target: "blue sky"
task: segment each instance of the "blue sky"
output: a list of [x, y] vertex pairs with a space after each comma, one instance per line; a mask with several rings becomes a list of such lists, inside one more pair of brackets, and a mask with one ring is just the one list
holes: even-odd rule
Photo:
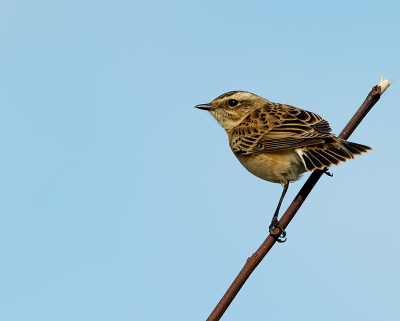
[[[338, 134], [383, 74], [389, 81], [400, 75], [399, 3], [392, 1], [285, 1], [279, 2], [253, 1], [13, 1], [3, 1], [0, 6], [1, 155], [0, 188], [0, 316], [4, 320], [205, 320], [247, 260], [268, 235], [268, 226], [280, 195], [281, 187], [254, 177], [243, 169], [230, 150], [225, 133], [208, 113], [192, 108], [230, 90], [247, 90], [275, 102], [286, 103], [321, 114]], [[288, 242], [276, 245], [249, 279], [224, 316], [222, 320], [261, 320], [281, 318], [289, 320], [393, 320], [399, 316], [400, 279], [398, 194], [400, 175], [397, 169], [400, 81], [394, 83], [348, 140], [372, 146], [374, 151], [332, 169], [333, 179], [324, 175], [288, 228]], [[282, 210], [286, 209], [307, 176], [290, 186]]]

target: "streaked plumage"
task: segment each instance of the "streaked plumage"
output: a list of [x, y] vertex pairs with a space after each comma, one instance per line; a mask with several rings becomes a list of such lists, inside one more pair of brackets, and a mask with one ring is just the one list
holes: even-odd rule
[[196, 106], [198, 108], [207, 110], [213, 115], [228, 134], [229, 144], [233, 152], [240, 162], [249, 172], [262, 179], [272, 182], [281, 184], [286, 190], [289, 182], [297, 180], [305, 171], [323, 170], [334, 164], [338, 164], [368, 151], [370, 147], [341, 139], [332, 134], [329, 123], [320, 116], [314, 113], [288, 105], [275, 103], [251, 93], [242, 91], [232, 91], [219, 96], [210, 103]]

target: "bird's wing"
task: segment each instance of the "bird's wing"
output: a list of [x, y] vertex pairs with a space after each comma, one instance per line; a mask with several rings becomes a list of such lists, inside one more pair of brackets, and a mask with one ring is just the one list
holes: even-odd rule
[[232, 129], [229, 135], [230, 145], [234, 153], [239, 154], [254, 154], [298, 148], [322, 143], [335, 140], [335, 136], [331, 133], [331, 129], [328, 122], [318, 115], [298, 108], [287, 105], [277, 104], [270, 102], [249, 114], [239, 125]]

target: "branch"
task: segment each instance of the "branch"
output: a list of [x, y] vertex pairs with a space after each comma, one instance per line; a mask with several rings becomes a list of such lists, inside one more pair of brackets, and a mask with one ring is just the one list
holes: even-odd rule
[[[207, 321], [215, 321], [220, 319], [244, 284], [251, 274], [276, 242], [276, 239], [269, 235], [256, 252], [250, 257], [234, 281], [210, 315]], [[364, 102], [343, 130], [338, 137], [346, 140], [353, 132], [366, 115], [379, 99], [383, 93], [397, 78], [390, 83], [382, 77], [380, 83], [371, 90]], [[282, 217], [279, 222], [283, 229], [285, 229], [293, 218], [311, 191], [324, 172], [320, 170], [315, 170], [310, 176]]]

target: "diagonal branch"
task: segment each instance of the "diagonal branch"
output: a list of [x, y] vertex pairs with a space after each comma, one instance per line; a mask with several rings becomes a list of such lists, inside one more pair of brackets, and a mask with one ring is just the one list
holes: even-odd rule
[[[234, 281], [210, 315], [207, 321], [215, 321], [220, 319], [242, 287], [251, 274], [276, 242], [276, 239], [269, 235], [259, 248], [248, 260]], [[364, 102], [343, 130], [338, 137], [340, 138], [347, 139], [353, 132], [366, 115], [379, 99], [383, 93], [390, 85], [393, 81], [390, 83], [382, 77], [380, 83], [371, 90]], [[312, 173], [295, 198], [282, 217], [279, 222], [283, 229], [285, 229], [293, 218], [311, 191], [322, 175], [324, 171], [318, 170]]]

